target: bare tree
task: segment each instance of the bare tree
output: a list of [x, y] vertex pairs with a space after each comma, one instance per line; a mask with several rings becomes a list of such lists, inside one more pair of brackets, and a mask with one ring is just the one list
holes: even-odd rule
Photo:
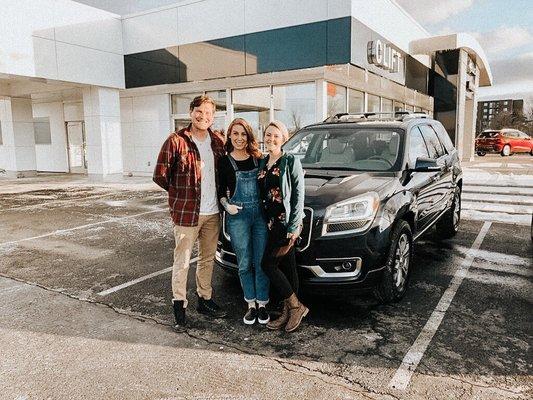
[[531, 134], [533, 133], [533, 111], [530, 106], [525, 115], [522, 111], [512, 112], [514, 113], [506, 112], [500, 112], [497, 114], [495, 114], [489, 125], [490, 129], [494, 129], [497, 130], [505, 128], [516, 129]]
[[296, 110], [292, 110], [291, 112], [292, 124], [294, 127], [294, 128], [290, 133], [291, 136], [301, 128], [302, 120], [301, 116], [298, 114]]

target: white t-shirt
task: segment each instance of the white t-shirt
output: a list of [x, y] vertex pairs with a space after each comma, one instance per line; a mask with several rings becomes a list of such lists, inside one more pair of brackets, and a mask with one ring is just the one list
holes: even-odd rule
[[205, 140], [201, 141], [192, 136], [192, 138], [198, 149], [200, 154], [201, 164], [201, 191], [200, 214], [203, 215], [208, 215], [217, 214], [219, 211], [217, 200], [215, 177], [214, 155], [211, 146], [211, 138], [208, 134]]

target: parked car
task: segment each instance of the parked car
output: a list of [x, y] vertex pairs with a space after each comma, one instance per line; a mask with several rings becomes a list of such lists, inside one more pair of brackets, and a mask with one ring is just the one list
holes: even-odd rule
[[[444, 239], [454, 236], [458, 230], [460, 220], [462, 173], [457, 152], [444, 128], [439, 122], [424, 115], [402, 113], [396, 118], [384, 118], [369, 113], [361, 115], [340, 114], [323, 122], [303, 128], [284, 145], [284, 151], [296, 154], [300, 158], [305, 171], [305, 210], [304, 227], [297, 245], [297, 260], [301, 285], [304, 291], [330, 293], [341, 291], [362, 292], [373, 291], [382, 302], [398, 301], [403, 297], [408, 286], [412, 266], [414, 242], [435, 225], [438, 237]], [[224, 222], [215, 258], [219, 267], [236, 272], [236, 260]], [[300, 145], [304, 140], [307, 144], [304, 151]]]
[[514, 153], [529, 153], [533, 156], [533, 141], [529, 135], [516, 129], [501, 129], [499, 130], [486, 130], [479, 134], [475, 140], [475, 150], [478, 156], [484, 156], [488, 153], [499, 153], [503, 156], [508, 156]]

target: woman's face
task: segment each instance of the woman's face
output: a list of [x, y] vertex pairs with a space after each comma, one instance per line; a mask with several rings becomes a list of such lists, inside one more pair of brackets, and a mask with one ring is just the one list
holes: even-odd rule
[[231, 144], [235, 150], [241, 150], [246, 149], [247, 143], [247, 135], [245, 130], [243, 126], [237, 124], [232, 127], [230, 134], [230, 136]]
[[264, 139], [265, 143], [265, 147], [267, 151], [275, 153], [281, 151], [281, 148], [284, 143], [283, 135], [279, 129], [271, 125], [265, 130]]

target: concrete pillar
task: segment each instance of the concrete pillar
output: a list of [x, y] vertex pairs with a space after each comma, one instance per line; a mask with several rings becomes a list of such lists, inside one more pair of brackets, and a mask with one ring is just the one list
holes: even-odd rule
[[475, 91], [467, 99], [465, 103], [465, 122], [463, 142], [463, 161], [474, 161], [475, 145], [476, 122], [477, 114], [477, 95]]
[[36, 163], [35, 142], [31, 99], [5, 97], [0, 99], [0, 119], [2, 134], [2, 145], [0, 145], [0, 169], [4, 169], [8, 177], [23, 177], [36, 175]]
[[86, 136], [87, 162], [88, 172], [89, 176], [98, 179], [104, 179], [115, 176], [121, 176], [123, 172], [121, 128], [120, 113], [120, 103], [119, 92], [117, 89], [113, 89], [91, 86], [83, 89], [83, 104]]
[[460, 48], [459, 53], [458, 77], [457, 82], [457, 98], [456, 121], [456, 129], [455, 146], [457, 149], [460, 160], [464, 160], [463, 156], [464, 154], [464, 133], [465, 123], [466, 101], [466, 90], [467, 72], [468, 56], [466, 51]]
[[327, 112], [327, 81], [323, 80], [324, 79], [320, 79], [316, 81], [316, 121], [321, 122], [328, 117]]

